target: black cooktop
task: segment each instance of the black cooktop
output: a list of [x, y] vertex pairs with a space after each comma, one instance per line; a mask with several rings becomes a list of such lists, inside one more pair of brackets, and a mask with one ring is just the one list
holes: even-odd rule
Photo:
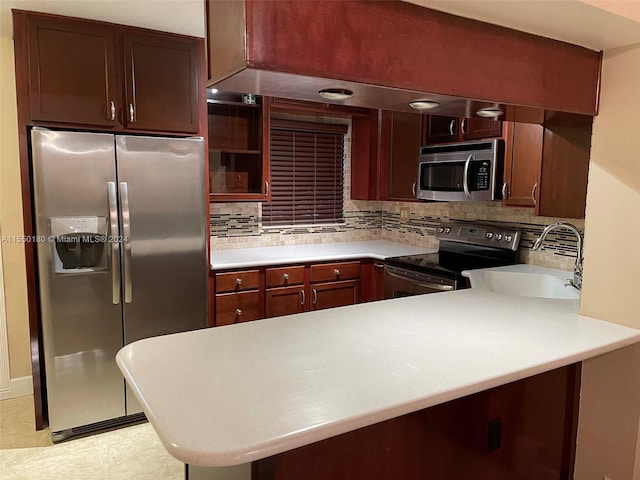
[[436, 236], [440, 241], [439, 252], [428, 254], [391, 257], [386, 259], [387, 264], [406, 269], [453, 279], [460, 279], [462, 271], [466, 270], [510, 265], [518, 263], [519, 257], [517, 248], [520, 236], [519, 232], [496, 227], [467, 223], [450, 223], [441, 225]]

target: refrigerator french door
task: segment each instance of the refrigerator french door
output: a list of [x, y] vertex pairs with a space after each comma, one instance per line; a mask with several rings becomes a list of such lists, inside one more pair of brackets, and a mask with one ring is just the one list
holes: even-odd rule
[[54, 441], [73, 434], [141, 417], [141, 408], [125, 383], [115, 363], [115, 354], [124, 345], [143, 338], [206, 327], [207, 318], [207, 230], [204, 173], [204, 141], [200, 138], [168, 138], [60, 131], [35, 128], [31, 130], [31, 147], [41, 330], [44, 353], [49, 423]]

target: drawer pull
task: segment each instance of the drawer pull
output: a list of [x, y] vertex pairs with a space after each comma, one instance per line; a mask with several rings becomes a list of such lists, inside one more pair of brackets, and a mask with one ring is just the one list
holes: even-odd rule
[[304, 305], [305, 303], [305, 294], [304, 290], [302, 290], [300, 291], [301, 295], [301, 305]]
[[242, 279], [238, 277], [237, 279], [236, 277], [236, 285], [239, 286], [242, 284]]
[[239, 308], [237, 308], [236, 311], [236, 316], [239, 317], [242, 315], [242, 310]]
[[335, 269], [334, 272], [337, 277], [341, 276], [340, 275], [340, 271], [339, 269]]
[[286, 283], [289, 279], [289, 275], [288, 273], [284, 273], [283, 278]]

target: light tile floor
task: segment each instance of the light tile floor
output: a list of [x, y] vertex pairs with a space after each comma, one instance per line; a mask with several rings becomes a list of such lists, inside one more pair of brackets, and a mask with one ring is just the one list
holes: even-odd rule
[[35, 431], [32, 396], [8, 400], [0, 401], [0, 479], [5, 480], [54, 480], [58, 479], [71, 480], [180, 480], [184, 478], [184, 465], [167, 453], [151, 426], [147, 423], [121, 428], [52, 445], [48, 429], [40, 432]]

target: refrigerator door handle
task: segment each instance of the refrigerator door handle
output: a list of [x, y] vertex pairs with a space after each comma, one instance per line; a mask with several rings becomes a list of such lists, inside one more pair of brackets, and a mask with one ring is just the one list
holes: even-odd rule
[[124, 297], [125, 303], [132, 303], [132, 288], [131, 267], [130, 216], [128, 190], [128, 186], [126, 182], [120, 182], [120, 198], [123, 242], [124, 248]]
[[111, 256], [112, 284], [112, 304], [120, 304], [120, 266], [119, 243], [117, 240], [119, 237], [118, 213], [116, 182], [107, 182], [109, 210], [109, 214], [110, 230], [109, 234], [110, 238]]

